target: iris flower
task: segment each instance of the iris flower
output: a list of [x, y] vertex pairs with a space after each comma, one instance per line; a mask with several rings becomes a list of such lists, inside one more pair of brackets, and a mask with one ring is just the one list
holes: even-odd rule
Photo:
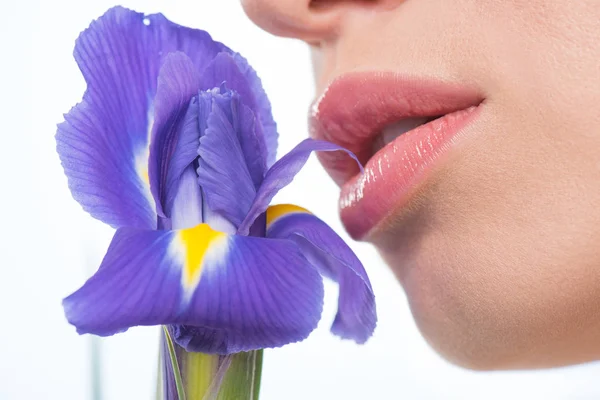
[[256, 74], [243, 57], [213, 39], [206, 32], [175, 25], [160, 14], [144, 15], [117, 6], [95, 21], [79, 36], [73, 53], [88, 85], [82, 100], [66, 116], [57, 133], [57, 149], [73, 195], [89, 214], [117, 229], [98, 271], [79, 289], [63, 301], [67, 319], [80, 334], [113, 335], [134, 326], [168, 325], [171, 340], [186, 351], [223, 355], [285, 345], [305, 339], [321, 320], [324, 275], [339, 283], [339, 307], [331, 329], [334, 334], [362, 343], [371, 336], [376, 324], [374, 296], [367, 274], [357, 257], [329, 226], [306, 210], [294, 205], [269, 205], [274, 195], [291, 181], [313, 151], [346, 151], [331, 143], [307, 139], [276, 162], [277, 131], [269, 103]]

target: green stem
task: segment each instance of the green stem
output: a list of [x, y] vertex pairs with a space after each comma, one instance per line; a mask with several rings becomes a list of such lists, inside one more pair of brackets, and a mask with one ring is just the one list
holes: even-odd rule
[[187, 394], [191, 400], [204, 400], [211, 390], [210, 390], [213, 385], [213, 381], [217, 372], [219, 365], [219, 356], [200, 353], [196, 353], [186, 352], [184, 357], [185, 359], [186, 383]]
[[[163, 327], [168, 358], [164, 352], [161, 358], [163, 363], [169, 363], [162, 376], [163, 380], [158, 382], [163, 391], [158, 399], [170, 400], [258, 400], [262, 370], [263, 354], [262, 350], [238, 353], [225, 356], [210, 354], [187, 352], [175, 343], [169, 333], [168, 328]], [[168, 387], [175, 389], [176, 393], [169, 389], [165, 390], [165, 382], [166, 378]]]
[[254, 364], [255, 366], [255, 370], [253, 386], [254, 390], [253, 391], [253, 400], [258, 400], [260, 391], [261, 382], [262, 374], [263, 356], [264, 350], [259, 350], [254, 352], [255, 356], [255, 360]]

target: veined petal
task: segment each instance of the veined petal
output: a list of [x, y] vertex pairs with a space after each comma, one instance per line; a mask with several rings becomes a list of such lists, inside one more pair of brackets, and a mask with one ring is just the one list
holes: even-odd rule
[[77, 328], [78, 334], [91, 333], [103, 336], [107, 336], [124, 331], [133, 326], [140, 325], [158, 325], [179, 314], [182, 307], [184, 277], [187, 273], [183, 270], [183, 264], [170, 249], [175, 241], [177, 234], [173, 231], [140, 230], [132, 228], [119, 228], [115, 234], [105, 257], [98, 271], [77, 291], [62, 301], [67, 320]]
[[[191, 99], [197, 94], [200, 83], [200, 77], [191, 59], [182, 52], [175, 52], [166, 56], [164, 63], [159, 72], [157, 90], [154, 103], [155, 107], [155, 116], [150, 145], [149, 175], [151, 191], [156, 203], [157, 212], [162, 218], [166, 216], [164, 212], [168, 211], [175, 195], [175, 184], [183, 172], [197, 157], [196, 151], [200, 134], [197, 125], [198, 111], [196, 102]], [[169, 187], [170, 191], [169, 197], [164, 187]]]
[[301, 248], [304, 255], [324, 275], [339, 283], [339, 292], [338, 311], [331, 329], [333, 333], [344, 338], [351, 339], [359, 343], [363, 343], [373, 334], [377, 320], [374, 295], [368, 276], [361, 263], [352, 251], [340, 237], [326, 224], [303, 208], [287, 204], [268, 207], [267, 212], [267, 237], [293, 240]]
[[[200, 110], [210, 110], [206, 122], [206, 128], [201, 137], [198, 152], [199, 158], [197, 171], [208, 208], [224, 217], [236, 226], [240, 225], [249, 210], [256, 193], [237, 133], [248, 121], [244, 119], [249, 110], [239, 102], [238, 96], [234, 92], [216, 89], [208, 92], [201, 92], [199, 98]], [[206, 120], [201, 115], [206, 111], [201, 111], [200, 122]]]
[[313, 151], [344, 151], [351, 157], [356, 160], [362, 171], [362, 167], [354, 154], [344, 148], [329, 142], [310, 139], [306, 139], [293, 149], [274, 164], [268, 171], [262, 184], [257, 192], [256, 196], [252, 205], [242, 224], [238, 227], [238, 234], [247, 235], [252, 224], [259, 215], [266, 211], [271, 201], [277, 192], [289, 184], [304, 165]]
[[239, 236], [233, 235], [230, 240], [227, 262], [216, 268], [205, 269], [193, 301], [194, 312], [203, 314], [202, 321], [181, 324], [174, 329], [175, 339], [178, 344], [190, 351], [225, 354], [268, 347], [277, 347], [304, 339], [316, 328], [322, 311], [323, 291], [322, 280], [314, 267], [310, 265], [293, 241]]
[[322, 280], [315, 268], [308, 263], [294, 242], [287, 240], [267, 239], [224, 234], [213, 230], [205, 223], [193, 228], [175, 231], [149, 231], [126, 228], [119, 229], [98, 272], [63, 302], [67, 318], [82, 333], [111, 335], [137, 325], [174, 324], [186, 327], [175, 327], [175, 340], [189, 351], [225, 354], [262, 348], [279, 346], [304, 339], [316, 326], [320, 318], [323, 296]]
[[180, 182], [185, 171], [192, 169], [194, 173], [195, 184], [199, 187], [197, 180], [197, 176], [195, 172], [196, 166], [194, 162], [198, 158], [197, 149], [200, 135], [198, 127], [199, 108], [198, 107], [198, 98], [194, 97], [191, 101], [184, 117], [181, 123], [174, 151], [169, 161], [169, 166], [167, 173], [166, 181], [162, 186], [162, 190], [158, 190], [163, 194], [165, 201], [164, 210], [168, 217], [173, 218], [171, 213], [174, 208], [175, 197], [179, 190]]
[[115, 227], [128, 226], [147, 228], [156, 228], [155, 205], [149, 190], [148, 169], [149, 136], [153, 118], [153, 105], [159, 68], [165, 55], [178, 50], [187, 53], [198, 71], [204, 69], [217, 53], [229, 50], [221, 44], [213, 41], [206, 32], [186, 28], [170, 22], [160, 14], [146, 16], [121, 7], [114, 7], [97, 20], [79, 36], [73, 53], [87, 83], [87, 89], [81, 102], [65, 116], [65, 122], [59, 125], [56, 138], [58, 151], [74, 198], [93, 216]]
[[250, 66], [244, 57], [237, 53], [227, 52], [221, 52], [210, 64], [203, 73], [203, 89], [209, 89], [220, 86], [224, 81], [228, 89], [236, 91], [240, 96], [242, 104], [250, 108], [256, 117], [256, 122], [252, 132], [248, 132], [242, 138], [242, 146], [253, 177], [260, 180], [254, 180], [257, 187], [262, 179], [267, 168], [275, 162], [276, 156], [278, 134], [276, 125], [272, 117], [271, 106], [257, 74]]

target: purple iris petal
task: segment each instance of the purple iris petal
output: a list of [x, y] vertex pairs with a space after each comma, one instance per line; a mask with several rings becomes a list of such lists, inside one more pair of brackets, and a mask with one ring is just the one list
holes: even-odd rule
[[[151, 190], [156, 203], [157, 212], [160, 216], [165, 217], [164, 211], [168, 211], [165, 186], [171, 187], [171, 197], [174, 196], [174, 186], [184, 169], [193, 162], [197, 155], [195, 151], [199, 134], [196, 128], [197, 111], [190, 101], [197, 92], [200, 85], [200, 77], [194, 65], [188, 56], [180, 52], [175, 52], [167, 55], [158, 75], [158, 82], [154, 106], [154, 125], [152, 129], [152, 140], [150, 146], [149, 169], [149, 177]], [[180, 139], [182, 131], [186, 134]]]
[[211, 63], [203, 73], [203, 89], [209, 89], [220, 86], [224, 81], [228, 89], [236, 91], [240, 96], [242, 103], [251, 109], [256, 116], [256, 121], [253, 132], [249, 132], [249, 135], [242, 138], [243, 147], [248, 164], [256, 186], [261, 182], [266, 168], [274, 163], [276, 156], [278, 134], [276, 126], [272, 116], [270, 103], [262, 87], [261, 82], [256, 73], [242, 56], [236, 53], [220, 53]]
[[62, 301], [68, 321], [75, 326], [79, 334], [88, 333], [105, 336], [125, 331], [130, 327], [138, 325], [159, 325], [173, 318], [179, 313], [182, 295], [181, 287], [181, 269], [174, 258], [169, 256], [168, 249], [175, 237], [175, 231], [163, 231], [141, 230], [130, 228], [120, 228], [115, 234], [105, 257], [98, 271], [77, 291]]
[[374, 295], [366, 271], [356, 256], [346, 244], [333, 230], [317, 217], [307, 213], [290, 213], [279, 218], [270, 225], [267, 231], [267, 237], [291, 239], [301, 248], [303, 254], [324, 275], [339, 283], [339, 294], [338, 311], [331, 330], [335, 334], [344, 338], [352, 339], [359, 343], [364, 343], [373, 333], [377, 320]]
[[271, 201], [278, 191], [289, 184], [304, 165], [313, 151], [344, 151], [361, 165], [355, 155], [351, 152], [339, 146], [329, 142], [310, 139], [306, 139], [293, 149], [274, 164], [268, 171], [262, 184], [257, 193], [251, 208], [243, 222], [238, 229], [238, 234], [247, 235], [253, 223], [259, 215], [265, 212]]
[[267, 347], [277, 347], [305, 339], [316, 327], [321, 316], [323, 297], [323, 286], [322, 279], [293, 242], [284, 240], [272, 240], [234, 235], [232, 242], [232, 247], [227, 264], [213, 270], [202, 278], [194, 304], [203, 315], [204, 321], [174, 327], [175, 341], [189, 351], [225, 354]]
[[57, 149], [74, 197], [91, 215], [114, 227], [129, 226], [148, 228], [156, 227], [155, 205], [148, 194], [147, 179], [147, 153], [152, 117], [153, 101], [156, 90], [158, 72], [164, 56], [174, 51], [183, 51], [190, 57], [197, 70], [203, 70], [220, 51], [231, 51], [218, 42], [214, 42], [206, 32], [183, 27], [169, 21], [160, 14], [145, 16], [118, 6], [108, 11], [81, 34], [76, 43], [74, 55], [88, 86], [82, 101], [65, 116], [65, 122], [58, 126]]
[[[169, 168], [167, 171], [167, 178], [164, 187], [164, 193], [165, 203], [164, 210], [169, 218], [173, 218], [171, 213], [174, 208], [173, 203], [177, 194], [181, 179], [184, 171], [191, 168], [194, 172], [194, 180], [197, 187], [197, 177], [195, 173], [195, 162], [198, 156], [197, 151], [200, 134], [198, 128], [199, 109], [198, 104], [198, 98], [194, 97], [191, 101], [182, 122], [180, 126], [175, 149], [169, 162]], [[201, 206], [202, 202], [198, 204]]]
[[[157, 231], [122, 228], [118, 230], [98, 272], [63, 302], [67, 318], [82, 333], [109, 335], [124, 331], [133, 326], [169, 324], [189, 326], [174, 328], [176, 341], [189, 351], [225, 354], [262, 348], [280, 346], [306, 338], [318, 323], [322, 309], [323, 288], [322, 279], [292, 241], [217, 234], [204, 224], [190, 230], [178, 231]], [[206, 250], [198, 260], [197, 246], [205, 246]]]
[[[215, 91], [201, 92], [199, 102], [211, 104], [210, 113], [207, 119], [207, 127], [200, 139], [198, 169], [199, 183], [203, 189], [206, 203], [212, 211], [220, 214], [236, 226], [240, 225], [251, 205], [256, 193], [238, 136], [238, 130], [252, 122], [253, 116], [249, 109], [240, 103], [237, 95], [229, 90], [222, 93]], [[207, 105], [201, 105], [201, 109], [207, 109]]]

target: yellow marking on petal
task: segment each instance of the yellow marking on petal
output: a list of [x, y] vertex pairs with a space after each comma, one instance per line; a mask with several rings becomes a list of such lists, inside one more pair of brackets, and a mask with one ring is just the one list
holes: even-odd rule
[[149, 173], [148, 168], [146, 168], [141, 171], [140, 170], [140, 175], [144, 183], [145, 183], [148, 185], [150, 185], [149, 177]]
[[151, 192], [150, 186], [149, 173], [149, 144], [146, 147], [138, 152], [135, 161], [135, 165], [136, 171], [139, 177], [143, 184], [143, 191], [145, 196], [152, 208], [156, 207], [155, 206], [155, 202]]
[[178, 234], [184, 248], [185, 255], [184, 259], [183, 280], [184, 285], [189, 288], [194, 286], [197, 283], [201, 273], [203, 261], [212, 246], [225, 239], [227, 235], [225, 233], [213, 230], [208, 224], [203, 223], [191, 228], [181, 230]]
[[295, 213], [305, 213], [312, 214], [311, 212], [299, 206], [291, 204], [278, 204], [280, 205], [269, 206], [266, 212], [266, 223], [268, 227], [274, 222], [283, 216]]

